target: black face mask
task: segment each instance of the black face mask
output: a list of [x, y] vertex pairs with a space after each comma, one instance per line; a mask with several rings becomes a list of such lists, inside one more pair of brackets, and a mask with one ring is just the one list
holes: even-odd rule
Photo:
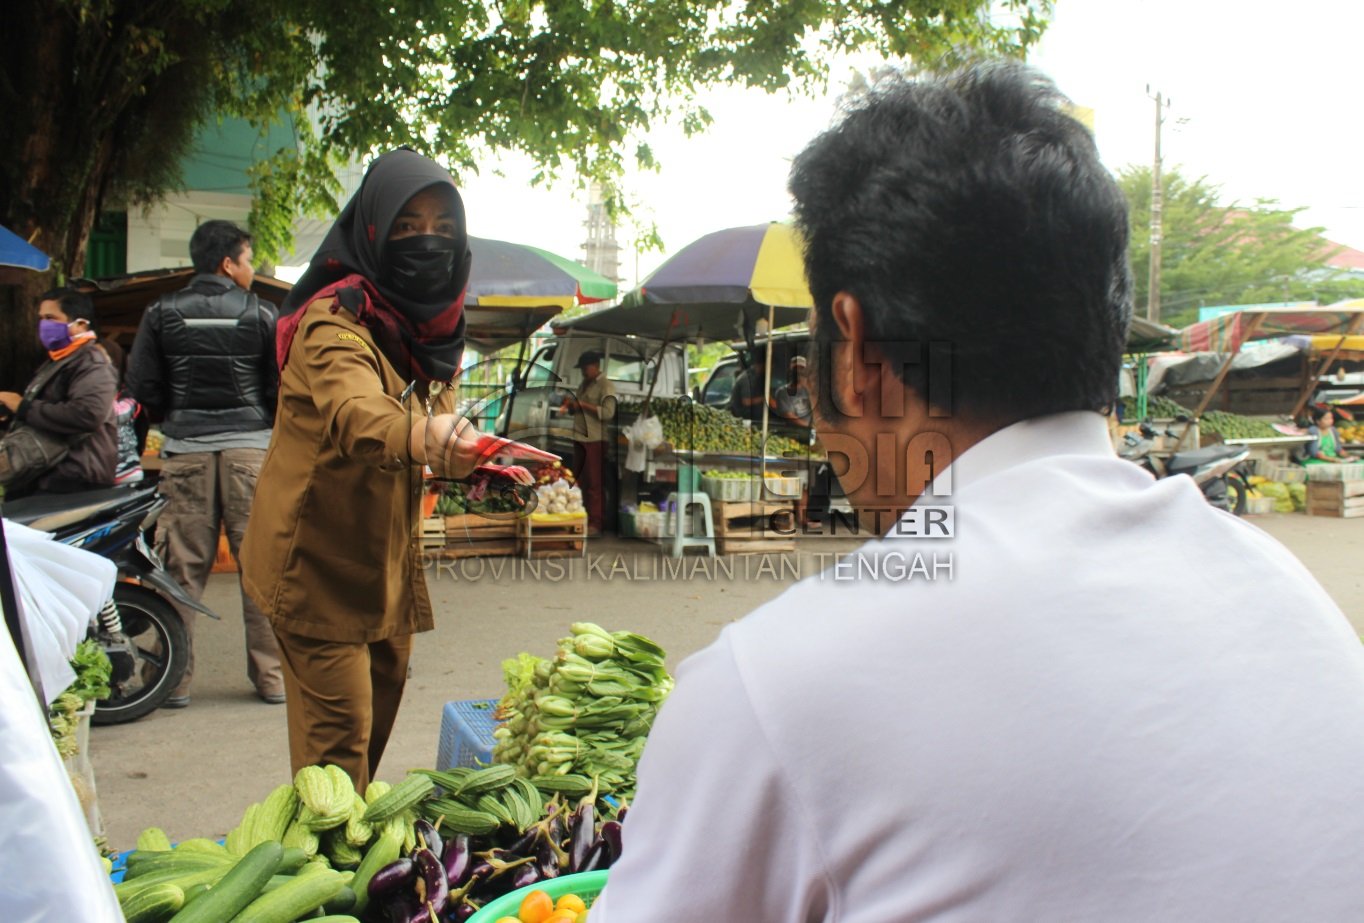
[[389, 241], [384, 245], [385, 283], [401, 295], [420, 301], [429, 301], [447, 290], [452, 285], [456, 258], [457, 242], [453, 239], [437, 235], [419, 235]]

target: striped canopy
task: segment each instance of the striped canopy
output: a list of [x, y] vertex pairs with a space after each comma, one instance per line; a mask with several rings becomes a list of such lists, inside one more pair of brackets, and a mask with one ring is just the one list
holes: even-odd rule
[[626, 294], [618, 306], [574, 319], [570, 325], [575, 329], [599, 333], [661, 336], [670, 329], [673, 338], [731, 339], [772, 312], [774, 328], [805, 322], [814, 303], [805, 279], [801, 242], [792, 227], [781, 222], [720, 230], [697, 239], [660, 265], [638, 288]]
[[1177, 339], [1178, 348], [1191, 352], [1237, 352], [1246, 341], [1302, 334], [1344, 333], [1364, 310], [1364, 299], [1355, 299], [1321, 307], [1253, 309], [1226, 314], [1193, 324], [1181, 330]]

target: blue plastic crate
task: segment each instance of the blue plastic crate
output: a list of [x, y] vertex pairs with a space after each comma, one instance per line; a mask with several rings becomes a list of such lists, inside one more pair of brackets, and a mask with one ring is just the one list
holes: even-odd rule
[[498, 699], [478, 699], [447, 702], [443, 710], [436, 769], [443, 770], [458, 766], [473, 767], [490, 763], [493, 744], [493, 732], [497, 725], [494, 713]]

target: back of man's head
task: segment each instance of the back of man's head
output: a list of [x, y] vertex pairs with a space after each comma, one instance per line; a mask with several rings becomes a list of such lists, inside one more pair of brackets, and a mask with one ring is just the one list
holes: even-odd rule
[[191, 261], [195, 271], [202, 274], [222, 274], [223, 259], [239, 260], [244, 248], [253, 241], [251, 235], [231, 221], [215, 219], [204, 222], [196, 228], [191, 238], [189, 246]]
[[[1113, 403], [1131, 308], [1127, 207], [1117, 185], [1100, 163], [1091, 134], [1062, 109], [1065, 100], [1047, 79], [1020, 64], [989, 62], [937, 79], [885, 81], [851, 104], [842, 122], [813, 141], [795, 161], [790, 180], [816, 314], [816, 346], [839, 336], [830, 307], [839, 291], [855, 295], [862, 308], [867, 337], [916, 392], [931, 398], [924, 386], [929, 343], [945, 343], [951, 350], [953, 413], [999, 424], [1064, 410], [1101, 410]], [[817, 362], [812, 367], [824, 379], [828, 364]]]
[[80, 320], [86, 321], [91, 330], [95, 330], [95, 312], [92, 300], [89, 296], [70, 287], [63, 287], [50, 290], [42, 294], [39, 299], [39, 303], [47, 301], [55, 301], [65, 315], [68, 323]]

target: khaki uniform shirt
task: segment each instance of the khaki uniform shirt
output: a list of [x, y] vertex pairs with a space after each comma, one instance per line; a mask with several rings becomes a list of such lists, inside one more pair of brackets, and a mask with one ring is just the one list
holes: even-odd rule
[[[241, 549], [242, 586], [278, 630], [300, 636], [344, 643], [366, 643], [427, 630], [435, 627], [418, 548], [423, 470], [410, 459], [409, 434], [416, 419], [426, 414], [423, 387], [419, 385], [404, 404], [398, 399], [408, 384], [385, 359], [366, 328], [345, 310], [331, 311], [332, 299], [310, 304], [298, 328], [280, 382], [279, 407], [269, 449], [260, 472], [252, 513]], [[446, 387], [432, 403], [435, 413], [453, 413], [454, 392]]]
[[581, 410], [575, 412], [573, 440], [579, 442], [599, 442], [609, 440], [604, 423], [615, 417], [616, 401], [613, 387], [603, 373], [591, 382], [585, 382], [576, 393], [578, 401], [592, 404], [598, 407], [600, 416]]

